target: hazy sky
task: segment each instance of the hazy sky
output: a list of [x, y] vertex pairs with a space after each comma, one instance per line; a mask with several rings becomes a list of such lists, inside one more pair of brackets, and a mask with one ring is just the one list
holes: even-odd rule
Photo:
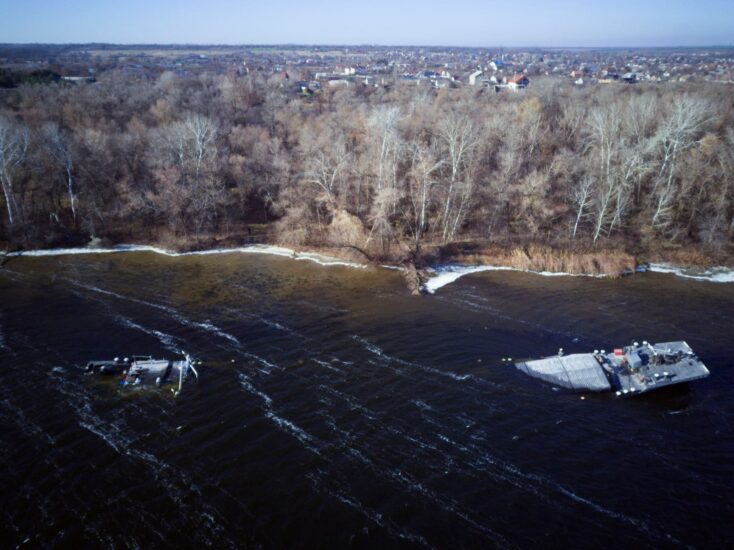
[[0, 0], [0, 42], [55, 42], [270, 44], [275, 43], [494, 46], [631, 46], [734, 45], [734, 0], [556, 0], [552, 1], [530, 0], [362, 0], [358, 2], [323, 0]]

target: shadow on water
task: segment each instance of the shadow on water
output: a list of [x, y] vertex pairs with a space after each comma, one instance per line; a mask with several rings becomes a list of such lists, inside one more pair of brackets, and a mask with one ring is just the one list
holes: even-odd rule
[[662, 388], [651, 393], [635, 396], [631, 399], [640, 401], [651, 406], [656, 410], [669, 413], [682, 412], [694, 404], [694, 398], [690, 387], [690, 383]]

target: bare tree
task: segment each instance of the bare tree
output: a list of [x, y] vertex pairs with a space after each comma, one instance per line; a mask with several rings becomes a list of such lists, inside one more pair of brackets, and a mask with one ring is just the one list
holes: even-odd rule
[[348, 166], [351, 156], [343, 139], [334, 143], [332, 147], [327, 151], [320, 149], [308, 155], [305, 161], [305, 170], [304, 177], [307, 182], [315, 185], [322, 190], [325, 194], [329, 203], [334, 204], [341, 176]]
[[367, 248], [375, 235], [378, 237], [381, 244], [383, 254], [388, 254], [391, 242], [397, 240], [392, 222], [393, 212], [393, 205], [397, 203], [399, 199], [399, 192], [396, 188], [390, 187], [383, 187], [375, 196], [372, 204], [372, 208], [368, 219], [371, 227], [370, 232], [365, 241], [365, 248]]
[[222, 199], [222, 182], [218, 176], [218, 161], [220, 154], [217, 138], [219, 133], [218, 125], [210, 118], [199, 115], [189, 115], [183, 120], [164, 127], [160, 133], [164, 151], [169, 157], [160, 162], [159, 179], [167, 204], [181, 217], [191, 217], [197, 235], [216, 215], [216, 211]]
[[77, 203], [77, 197], [74, 186], [74, 163], [71, 146], [71, 136], [66, 132], [61, 131], [56, 123], [48, 123], [45, 127], [43, 132], [45, 148], [51, 156], [61, 167], [64, 172], [65, 179], [68, 197], [73, 219], [76, 221], [77, 215], [76, 205]]
[[681, 154], [691, 148], [695, 143], [695, 139], [709, 119], [710, 105], [706, 100], [687, 95], [673, 97], [653, 143], [653, 147], [657, 146], [661, 154], [660, 166], [651, 193], [654, 201], [650, 226], [654, 228], [665, 227], [671, 222], [673, 210], [672, 206], [676, 193], [676, 175]]
[[578, 227], [581, 221], [586, 215], [586, 211], [592, 203], [592, 193], [594, 185], [594, 179], [588, 175], [584, 177], [573, 186], [571, 192], [571, 199], [576, 209], [576, 216], [572, 231], [572, 238], [576, 238]]
[[19, 211], [15, 197], [13, 186], [15, 176], [19, 166], [25, 161], [29, 143], [29, 131], [24, 124], [15, 123], [5, 116], [0, 116], [0, 181], [2, 185], [9, 223], [12, 226], [17, 218]]
[[594, 214], [593, 242], [597, 241], [606, 228], [608, 236], [614, 228], [621, 226], [622, 220], [629, 205], [634, 180], [643, 168], [643, 161], [642, 157], [623, 132], [620, 108], [619, 103], [612, 103], [603, 107], [597, 107], [591, 111], [587, 128], [587, 148], [591, 153], [592, 170], [595, 182], [591, 189], [593, 201], [592, 206]]
[[[438, 123], [437, 136], [444, 151], [448, 172], [442, 218], [442, 238], [445, 242], [454, 236], [456, 214], [453, 210], [456, 201], [466, 201], [467, 197], [461, 198], [463, 194], [468, 192], [466, 186], [469, 182], [465, 182], [466, 169], [472, 161], [471, 155], [475, 152], [478, 145], [478, 135], [472, 119], [466, 114], [454, 112], [450, 112]], [[459, 197], [455, 196], [458, 186], [463, 186], [462, 192]]]
[[509, 210], [510, 188], [517, 177], [522, 163], [522, 155], [519, 149], [520, 145], [519, 141], [513, 138], [511, 134], [503, 144], [502, 148], [498, 154], [498, 168], [491, 176], [486, 183], [486, 189], [487, 195], [485, 199], [491, 205], [490, 209], [491, 213], [486, 228], [487, 235], [492, 235], [503, 210]]
[[634, 181], [641, 181], [641, 176], [645, 173], [646, 169], [644, 161], [639, 151], [627, 142], [623, 142], [620, 147], [619, 153], [620, 157], [616, 171], [616, 186], [613, 208], [612, 220], [609, 224], [607, 235], [610, 235], [615, 228], [621, 228], [623, 220], [631, 205], [632, 200]]
[[577, 141], [578, 136], [583, 129], [584, 121], [587, 115], [587, 107], [585, 103], [577, 98], [573, 98], [565, 101], [562, 105], [562, 110], [559, 125], [564, 137], [570, 145]]
[[400, 107], [394, 106], [379, 106], [371, 113], [367, 121], [368, 138], [373, 152], [372, 157], [376, 159], [377, 167], [376, 187], [378, 192], [387, 184], [395, 187], [400, 146], [400, 138], [397, 126], [400, 118]]
[[407, 193], [409, 200], [409, 212], [404, 212], [404, 218], [408, 221], [408, 225], [416, 251], [426, 231], [429, 211], [432, 201], [432, 191], [438, 180], [436, 175], [445, 162], [432, 147], [418, 141], [413, 141], [410, 148], [411, 154], [410, 168], [406, 182]]

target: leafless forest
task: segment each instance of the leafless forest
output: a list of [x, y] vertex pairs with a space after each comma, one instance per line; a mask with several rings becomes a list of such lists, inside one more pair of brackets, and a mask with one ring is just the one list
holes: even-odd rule
[[686, 83], [661, 85], [601, 85], [580, 89], [559, 81], [539, 79], [518, 93], [469, 88], [436, 90], [407, 84], [389, 89], [348, 86], [303, 97], [277, 77], [266, 80], [258, 76], [140, 77], [110, 71], [94, 84], [29, 84], [0, 93], [0, 179], [2, 183], [0, 240], [14, 247], [84, 244], [95, 236], [115, 242], [199, 243], [221, 239], [261, 238], [302, 246], [352, 246], [372, 257], [399, 259], [431, 246], [461, 241], [645, 250], [660, 246], [694, 246], [718, 255], [730, 254], [734, 229], [734, 98], [728, 85]]

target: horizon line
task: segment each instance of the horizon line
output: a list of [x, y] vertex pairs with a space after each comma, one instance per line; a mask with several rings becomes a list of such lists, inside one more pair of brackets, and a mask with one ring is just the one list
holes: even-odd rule
[[575, 49], [598, 50], [619, 50], [632, 49], [636, 50], [653, 49], [734, 49], [734, 43], [727, 44], [691, 45], [682, 44], [676, 45], [648, 45], [644, 46], [636, 45], [613, 46], [609, 45], [566, 45], [560, 46], [532, 45], [512, 46], [494, 45], [480, 46], [437, 44], [402, 44], [362, 43], [292, 43], [288, 42], [258, 43], [216, 43], [194, 42], [54, 42], [0, 42], [0, 47], [11, 46], [116, 46], [139, 47], [161, 46], [168, 47], [228, 47], [232, 48], [269, 47], [327, 47], [336, 48], [355, 47], [402, 48], [439, 48], [462, 49], [481, 49], [568, 50]]

